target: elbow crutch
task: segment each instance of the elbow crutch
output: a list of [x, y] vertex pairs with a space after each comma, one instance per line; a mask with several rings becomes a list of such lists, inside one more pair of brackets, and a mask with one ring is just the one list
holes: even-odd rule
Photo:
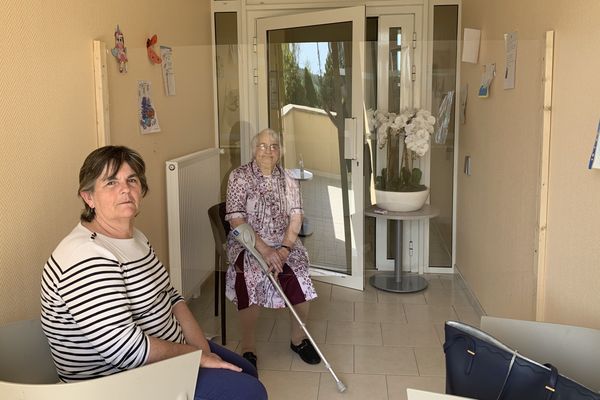
[[346, 390], [346, 386], [337, 376], [329, 363], [310, 334], [305, 325], [296, 312], [293, 306], [283, 291], [279, 283], [269, 271], [265, 261], [255, 247], [255, 234], [251, 227], [245, 223], [238, 226], [232, 231], [235, 238], [239, 242], [257, 259], [264, 274], [266, 274], [278, 292], [284, 300], [285, 303], [305, 333], [319, 355], [335, 381], [338, 391], [342, 393]]

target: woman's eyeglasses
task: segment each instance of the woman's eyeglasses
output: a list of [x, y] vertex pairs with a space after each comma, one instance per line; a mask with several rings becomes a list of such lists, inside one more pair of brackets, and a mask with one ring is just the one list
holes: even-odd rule
[[261, 143], [256, 146], [256, 147], [262, 151], [266, 151], [268, 149], [272, 151], [277, 151], [280, 149], [280, 145], [278, 144], [271, 144], [269, 145], [265, 143]]

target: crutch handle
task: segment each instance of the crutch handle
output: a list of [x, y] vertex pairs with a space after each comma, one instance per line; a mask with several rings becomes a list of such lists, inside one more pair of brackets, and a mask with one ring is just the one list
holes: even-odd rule
[[236, 240], [240, 242], [258, 261], [264, 273], [269, 274], [269, 269], [267, 265], [262, 256], [255, 247], [256, 240], [254, 231], [249, 224], [245, 223], [237, 226], [232, 232]]

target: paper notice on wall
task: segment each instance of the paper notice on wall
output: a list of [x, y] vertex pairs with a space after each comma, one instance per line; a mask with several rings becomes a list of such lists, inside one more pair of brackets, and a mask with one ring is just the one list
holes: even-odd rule
[[160, 132], [160, 128], [151, 95], [151, 81], [138, 81], [138, 119], [141, 133], [144, 134], [156, 132]]
[[160, 50], [162, 61], [163, 84], [164, 86], [166, 96], [173, 96], [176, 94], [175, 83], [175, 76], [173, 62], [172, 53], [172, 48], [165, 46], [160, 46]]
[[598, 145], [599, 138], [600, 134], [600, 121], [598, 126], [596, 138], [594, 143], [591, 156], [589, 161], [588, 168], [589, 169], [600, 169], [600, 148]]
[[479, 52], [481, 31], [477, 29], [465, 28], [464, 30], [463, 47], [462, 58], [462, 62], [474, 63], [478, 63], [478, 56]]
[[505, 58], [504, 85], [504, 89], [513, 89], [515, 86], [515, 72], [516, 68], [517, 46], [517, 34], [518, 33], [514, 32], [504, 34], [505, 48]]

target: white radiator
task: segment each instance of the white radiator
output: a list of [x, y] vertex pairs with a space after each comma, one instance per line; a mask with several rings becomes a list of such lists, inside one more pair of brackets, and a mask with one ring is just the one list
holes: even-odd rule
[[169, 255], [169, 266], [171, 281], [174, 287], [187, 299], [199, 296], [202, 283], [214, 272], [214, 241], [207, 212], [210, 207], [220, 201], [219, 149], [214, 148], [197, 152], [171, 160], [166, 162], [166, 181]]

